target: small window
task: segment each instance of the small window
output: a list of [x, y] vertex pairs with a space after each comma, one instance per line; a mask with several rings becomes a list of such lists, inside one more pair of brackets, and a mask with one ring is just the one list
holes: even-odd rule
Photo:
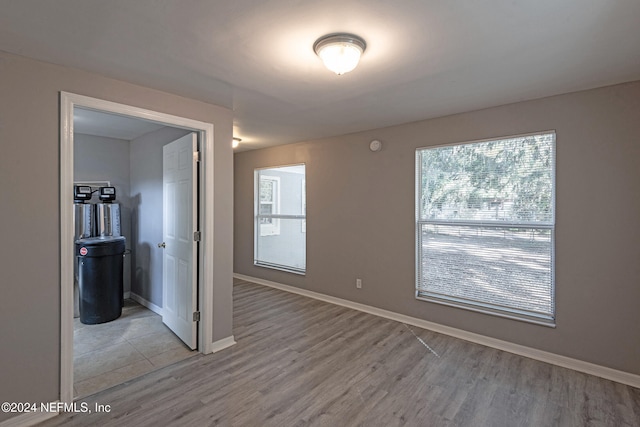
[[254, 209], [255, 229], [254, 265], [277, 269], [302, 274], [306, 272], [306, 215], [305, 164], [298, 165], [259, 169], [255, 170], [255, 204]]
[[429, 301], [544, 324], [553, 324], [555, 317], [554, 292], [555, 170], [555, 132], [422, 149], [416, 151], [416, 218], [417, 268], [416, 298]]

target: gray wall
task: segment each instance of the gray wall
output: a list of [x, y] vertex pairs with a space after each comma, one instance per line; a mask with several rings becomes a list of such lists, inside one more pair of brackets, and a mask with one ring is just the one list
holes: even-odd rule
[[[232, 288], [233, 170], [231, 141], [232, 135], [232, 112], [225, 108], [77, 70], [45, 63], [6, 53], [0, 52], [0, 140], [2, 150], [0, 161], [0, 182], [3, 187], [0, 220], [3, 243], [0, 247], [0, 283], [3, 294], [0, 305], [0, 401], [29, 402], [50, 402], [60, 398], [60, 232], [59, 91], [66, 91], [202, 121], [214, 123], [214, 182], [215, 212], [213, 267], [214, 274], [213, 311], [213, 339], [218, 340], [232, 335]], [[14, 415], [0, 412], [0, 422]]]
[[132, 292], [162, 308], [162, 275], [163, 269], [162, 250], [156, 245], [163, 240], [163, 146], [185, 135], [190, 132], [180, 129], [166, 127], [157, 131], [151, 132], [131, 141], [130, 146], [131, 167], [130, 171], [131, 183], [132, 230], [133, 238], [132, 248], [133, 252], [133, 278]]
[[[74, 182], [83, 181], [87, 182], [96, 181], [109, 181], [116, 189], [116, 201], [120, 204], [121, 218], [121, 231], [126, 240], [126, 249], [132, 248], [131, 219], [130, 188], [130, 173], [129, 141], [75, 133], [74, 138]], [[123, 287], [125, 293], [131, 291], [131, 256], [125, 256], [124, 263], [124, 272]], [[90, 202], [95, 203], [99, 201], [97, 192]]]
[[[626, 84], [509, 105], [333, 138], [235, 154], [235, 191], [234, 271], [358, 302], [496, 338], [640, 375], [640, 118], [640, 82]], [[416, 300], [414, 296], [415, 274], [415, 224], [414, 187], [415, 149], [419, 147], [541, 131], [557, 130], [556, 325], [555, 329]], [[291, 164], [306, 162], [307, 202], [307, 273], [305, 277], [253, 266], [253, 168]], [[373, 154], [367, 147], [372, 139], [380, 139], [384, 145], [382, 151]], [[363, 289], [355, 289], [356, 277], [363, 278]]]

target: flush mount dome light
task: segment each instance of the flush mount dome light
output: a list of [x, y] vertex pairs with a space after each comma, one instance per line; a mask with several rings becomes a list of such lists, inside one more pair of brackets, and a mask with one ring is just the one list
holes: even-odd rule
[[338, 75], [341, 75], [351, 71], [357, 66], [361, 55], [366, 50], [366, 44], [364, 40], [356, 35], [344, 33], [336, 33], [324, 36], [320, 38], [314, 43], [313, 48], [316, 54], [320, 57], [327, 68]]

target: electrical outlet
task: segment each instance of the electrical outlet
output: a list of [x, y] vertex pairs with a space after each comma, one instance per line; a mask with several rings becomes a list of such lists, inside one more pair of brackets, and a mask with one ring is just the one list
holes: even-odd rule
[[357, 280], [356, 278], [356, 288], [361, 289], [362, 287], [362, 281], [359, 277]]

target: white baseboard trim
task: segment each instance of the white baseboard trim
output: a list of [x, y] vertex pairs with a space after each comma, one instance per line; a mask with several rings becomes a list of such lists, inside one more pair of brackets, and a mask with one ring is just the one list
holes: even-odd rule
[[581, 372], [624, 384], [640, 389], [640, 375], [617, 370], [576, 359], [501, 340], [447, 326], [382, 309], [319, 293], [267, 280], [234, 273], [235, 278], [270, 287], [293, 293], [349, 308], [432, 331], [519, 355], [547, 363]]
[[20, 415], [8, 419], [0, 423], [0, 427], [26, 427], [33, 426], [56, 416], [60, 413], [56, 412], [42, 412], [38, 411], [36, 412], [32, 412], [24, 413]]
[[162, 316], [162, 307], [160, 307], [154, 304], [140, 296], [132, 292], [130, 292], [130, 298], [145, 307], [157, 314]]
[[123, 297], [123, 299], [130, 299], [131, 297], [131, 292], [124, 292]]
[[223, 350], [236, 344], [236, 342], [233, 335], [230, 336], [216, 341], [214, 341], [211, 345], [211, 352], [214, 353]]
[[[236, 342], [233, 335], [213, 342], [212, 342], [210, 346], [203, 354], [208, 354], [217, 352], [225, 349], [237, 343]], [[154, 312], [162, 316], [163, 309], [140, 296], [130, 291], [130, 298], [135, 301]]]

